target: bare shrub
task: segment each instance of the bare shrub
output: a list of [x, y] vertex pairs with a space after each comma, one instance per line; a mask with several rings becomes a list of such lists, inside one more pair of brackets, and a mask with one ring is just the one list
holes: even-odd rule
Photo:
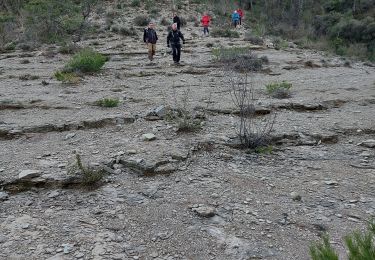
[[255, 105], [257, 101], [251, 74], [247, 72], [241, 73], [236, 73], [232, 67], [224, 67], [224, 76], [228, 82], [230, 95], [235, 106], [239, 113], [238, 123], [236, 129], [240, 143], [243, 148], [254, 149], [261, 147], [266, 147], [270, 145], [271, 141], [271, 135], [276, 119], [276, 113], [272, 113], [266, 116], [261, 117], [256, 115], [256, 107]]
[[247, 41], [248, 41], [252, 44], [257, 45], [263, 45], [264, 43], [263, 39], [261, 37], [253, 35], [249, 33], [248, 33], [246, 34], [245, 35], [244, 40]]
[[190, 90], [188, 89], [183, 92], [181, 97], [178, 99], [176, 93], [174, 93], [175, 99], [175, 108], [168, 111], [166, 119], [175, 123], [177, 128], [177, 131], [182, 132], [194, 132], [200, 130], [202, 126], [202, 116], [198, 116], [198, 115], [194, 110], [191, 105], [190, 94]]

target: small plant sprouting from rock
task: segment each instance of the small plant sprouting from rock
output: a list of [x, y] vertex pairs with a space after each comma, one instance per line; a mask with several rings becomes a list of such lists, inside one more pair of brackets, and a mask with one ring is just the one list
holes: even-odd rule
[[[368, 226], [368, 230], [363, 233], [356, 231], [344, 237], [344, 240], [348, 250], [348, 259], [353, 260], [371, 260], [375, 259], [375, 220], [370, 221]], [[312, 258], [312, 260], [339, 260], [338, 255], [334, 249], [330, 244], [328, 235], [325, 235], [322, 242], [316, 244], [310, 245], [310, 255]]]
[[290, 90], [292, 87], [292, 83], [290, 83], [286, 81], [282, 81], [282, 82], [271, 83], [271, 84], [266, 85], [266, 90], [269, 95], [275, 98], [289, 98], [291, 95]]
[[75, 156], [75, 160], [76, 158], [75, 164], [69, 169], [69, 173], [72, 174], [78, 174], [81, 179], [81, 182], [83, 186], [89, 188], [93, 188], [97, 186], [104, 176], [104, 170], [102, 169], [94, 169], [89, 166], [84, 166], [82, 162], [80, 154], [76, 153]]
[[119, 105], [120, 101], [118, 98], [104, 98], [99, 100], [95, 103], [99, 106], [104, 107], [117, 107]]
[[167, 117], [166, 115], [167, 120], [171, 121], [175, 123], [179, 132], [194, 132], [200, 130], [202, 127], [202, 119], [194, 113], [190, 107], [190, 90], [185, 90], [180, 100], [175, 99], [176, 107], [175, 109], [170, 109], [168, 112]]

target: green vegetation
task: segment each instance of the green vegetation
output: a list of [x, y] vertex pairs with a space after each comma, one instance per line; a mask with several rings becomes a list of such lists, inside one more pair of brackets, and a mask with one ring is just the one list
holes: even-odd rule
[[[348, 250], [348, 260], [375, 260], [375, 220], [370, 221], [368, 226], [368, 230], [363, 233], [356, 231], [349, 235], [344, 238], [344, 240]], [[310, 254], [313, 260], [339, 260], [338, 255], [335, 251], [331, 246], [329, 242], [329, 237], [327, 235], [323, 237], [323, 242], [315, 244], [310, 247]]]
[[229, 59], [233, 59], [233, 57], [238, 57], [243, 55], [247, 55], [251, 54], [251, 49], [248, 47], [234, 47], [226, 48], [220, 47], [222, 48], [214, 48], [212, 49], [212, 53], [215, 59], [219, 61], [224, 61]]
[[81, 80], [79, 76], [76, 73], [72, 72], [65, 72], [57, 71], [54, 76], [59, 81], [60, 81], [65, 84], [78, 84]]
[[107, 58], [103, 55], [89, 48], [85, 48], [87, 49], [83, 49], [73, 56], [72, 58], [64, 68], [64, 72], [76, 72], [85, 73], [98, 72], [103, 66], [107, 60]]
[[132, 0], [130, 5], [133, 7], [140, 7], [141, 5], [141, 4], [140, 0]]
[[75, 156], [76, 161], [74, 165], [69, 169], [69, 173], [73, 175], [78, 174], [81, 179], [81, 182], [84, 187], [91, 189], [91, 188], [95, 188], [100, 182], [104, 176], [104, 170], [100, 169], [94, 169], [88, 166], [84, 166], [81, 159], [81, 156], [77, 153]]
[[249, 71], [255, 72], [262, 71], [263, 65], [268, 63], [268, 57], [264, 56], [260, 58], [256, 55], [252, 53], [250, 47], [231, 47], [229, 48], [216, 48], [212, 49], [212, 53], [216, 61], [223, 63], [226, 66], [232, 69], [242, 72], [251, 72]]
[[283, 82], [279, 82], [271, 83], [266, 85], [266, 90], [269, 95], [276, 98], [286, 98], [290, 97], [290, 90], [292, 87], [292, 83], [290, 83], [286, 81], [281, 81]]
[[96, 102], [97, 105], [103, 107], [116, 107], [118, 106], [120, 102], [118, 98], [105, 98], [101, 99], [97, 101]]
[[226, 28], [224, 29], [220, 28], [216, 28], [211, 31], [211, 35], [214, 37], [218, 37], [233, 38], [239, 38], [240, 36], [240, 34], [236, 31]]
[[80, 47], [77, 45], [73, 43], [67, 43], [69, 44], [64, 43], [63, 45], [59, 47], [58, 52], [62, 54], [74, 54], [80, 50]]
[[134, 21], [135, 25], [145, 27], [143, 26], [147, 26], [151, 20], [148, 16], [144, 15], [141, 15], [136, 17], [135, 16]]
[[273, 146], [271, 145], [267, 145], [269, 146], [262, 146], [255, 148], [255, 153], [262, 154], [271, 154], [273, 151]]
[[310, 247], [310, 254], [312, 258], [312, 260], [339, 260], [338, 255], [332, 247], [329, 241], [329, 239], [328, 235], [324, 235], [326, 236], [323, 236], [323, 241], [320, 243], [315, 244]]

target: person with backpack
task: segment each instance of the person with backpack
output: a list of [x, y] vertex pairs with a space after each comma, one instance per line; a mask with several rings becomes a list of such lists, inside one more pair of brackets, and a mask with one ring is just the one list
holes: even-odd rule
[[157, 34], [155, 30], [155, 23], [151, 21], [148, 26], [149, 27], [144, 30], [144, 35], [143, 39], [146, 44], [147, 44], [148, 50], [148, 56], [150, 61], [153, 61], [154, 56], [156, 52], [156, 44], [158, 40], [158, 38]]
[[238, 22], [239, 24], [240, 16], [237, 11], [236, 9], [232, 14], [232, 23], [235, 28], [237, 28]]
[[185, 44], [185, 40], [183, 35], [177, 28], [177, 24], [175, 23], [173, 24], [172, 25], [172, 29], [169, 33], [167, 37], [167, 46], [172, 48], [173, 60], [175, 64], [179, 64], [181, 55], [181, 45], [180, 38], [183, 42], [183, 44]]
[[237, 9], [237, 13], [238, 13], [240, 18], [239, 21], [239, 25], [242, 25], [243, 15], [244, 15], [242, 10], [243, 9], [239, 8]]
[[201, 20], [201, 21], [203, 28], [203, 34], [206, 35], [206, 32], [208, 36], [209, 34], [209, 26], [211, 21], [211, 17], [205, 12], [202, 17]]
[[180, 30], [181, 26], [181, 20], [177, 14], [175, 12], [173, 15], [173, 23], [176, 23], [177, 25], [177, 30]]

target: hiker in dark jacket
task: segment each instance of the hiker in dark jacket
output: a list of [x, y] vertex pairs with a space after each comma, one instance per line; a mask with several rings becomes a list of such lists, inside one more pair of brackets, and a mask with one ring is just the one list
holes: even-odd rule
[[173, 23], [176, 23], [177, 25], [177, 30], [180, 30], [181, 24], [181, 19], [176, 15], [178, 14], [174, 13], [173, 18]]
[[179, 64], [181, 53], [181, 46], [180, 39], [182, 40], [185, 45], [185, 40], [183, 34], [177, 29], [177, 25], [175, 22], [172, 26], [172, 30], [169, 33], [167, 37], [167, 45], [168, 47], [172, 47], [173, 59], [175, 64]]
[[158, 38], [155, 29], [155, 24], [152, 22], [150, 22], [148, 26], [149, 27], [144, 30], [144, 35], [143, 39], [146, 44], [147, 44], [148, 50], [148, 56], [150, 60], [151, 61], [152, 61], [156, 51], [156, 45]]

